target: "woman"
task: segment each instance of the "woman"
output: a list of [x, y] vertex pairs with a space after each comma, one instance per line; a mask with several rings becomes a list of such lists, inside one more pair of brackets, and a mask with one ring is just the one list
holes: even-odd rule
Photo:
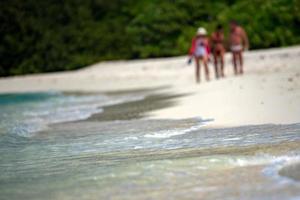
[[215, 69], [215, 74], [217, 79], [221, 77], [224, 77], [224, 56], [225, 52], [224, 43], [224, 38], [223, 29], [222, 25], [218, 25], [215, 32], [211, 35], [211, 44], [213, 48], [214, 65]]
[[206, 80], [209, 81], [209, 73], [208, 64], [209, 54], [210, 52], [209, 41], [207, 37], [207, 32], [205, 28], [201, 27], [197, 30], [196, 36], [193, 38], [191, 47], [189, 53], [190, 57], [194, 57], [195, 58], [196, 66], [195, 74], [196, 76], [196, 82], [199, 83], [200, 81], [200, 66], [201, 68], [200, 62], [202, 61], [205, 70]]

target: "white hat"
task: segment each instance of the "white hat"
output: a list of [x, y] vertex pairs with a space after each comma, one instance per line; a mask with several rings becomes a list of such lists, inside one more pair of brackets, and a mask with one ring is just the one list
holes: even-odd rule
[[205, 28], [201, 27], [199, 27], [197, 31], [197, 35], [207, 35], [207, 32]]

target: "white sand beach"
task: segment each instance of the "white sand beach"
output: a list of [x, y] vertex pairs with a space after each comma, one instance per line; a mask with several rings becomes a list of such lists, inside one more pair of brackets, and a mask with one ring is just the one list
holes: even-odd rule
[[127, 61], [103, 62], [76, 71], [51, 73], [3, 78], [0, 78], [0, 93], [25, 92], [57, 90], [62, 91], [109, 91], [163, 87], [159, 92], [179, 94], [187, 94], [186, 96], [176, 99], [177, 105], [150, 113], [148, 117], [159, 119], [163, 118], [174, 119], [197, 117], [215, 120], [210, 123], [210, 127], [222, 127], [270, 123], [281, 124], [296, 123], [300, 122], [300, 46], [285, 48], [251, 51], [245, 53], [245, 75], [234, 77], [230, 53], [226, 54], [226, 78], [221, 80], [214, 80], [213, 64], [210, 64], [211, 82], [206, 82], [203, 76], [201, 84], [196, 84], [194, 78], [194, 65], [187, 66], [187, 56], [168, 58]]

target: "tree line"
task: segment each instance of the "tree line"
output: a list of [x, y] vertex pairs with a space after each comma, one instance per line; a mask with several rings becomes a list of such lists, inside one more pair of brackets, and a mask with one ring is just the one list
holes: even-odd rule
[[31, 0], [0, 0], [0, 76], [4, 76], [77, 69], [93, 63], [105, 60], [132, 59], [176, 56], [187, 53], [191, 40], [198, 26], [205, 26], [209, 32], [214, 30], [216, 25], [220, 23], [226, 27], [231, 19], [237, 20], [245, 29], [248, 33], [252, 49], [286, 46], [300, 43], [300, 0], [228, 0], [210, 1], [188, 0], [66, 0], [45, 0], [41, 1]]

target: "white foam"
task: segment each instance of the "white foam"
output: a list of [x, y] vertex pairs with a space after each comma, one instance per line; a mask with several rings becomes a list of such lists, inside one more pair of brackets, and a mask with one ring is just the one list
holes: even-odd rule
[[128, 136], [130, 137], [125, 137], [124, 140], [138, 140], [138, 137], [134, 136]]
[[279, 182], [279, 183], [284, 184], [293, 183], [294, 181], [287, 177], [286, 177], [279, 175], [279, 172], [283, 167], [291, 164], [300, 162], [300, 157], [299, 155], [295, 155], [293, 156], [281, 156], [274, 159], [271, 162], [268, 166], [263, 169], [263, 173], [266, 175], [271, 177]]
[[43, 101], [37, 102], [29, 102], [29, 104], [24, 106], [22, 105], [18, 105], [19, 115], [15, 115], [9, 109], [6, 118], [9, 123], [4, 124], [9, 133], [12, 133], [24, 137], [30, 137], [35, 133], [44, 130], [51, 124], [74, 121], [79, 120], [83, 120], [88, 118], [94, 114], [103, 112], [103, 106], [109, 106], [119, 104], [126, 102], [138, 101], [144, 99], [145, 97], [141, 95], [123, 95], [117, 96], [95, 95], [77, 96], [63, 95], [59, 93], [57, 95]]
[[226, 138], [222, 140], [224, 141], [234, 141], [242, 139], [239, 137], [235, 137], [233, 138]]
[[152, 134], [145, 134], [144, 137], [147, 138], [169, 138], [175, 136], [186, 134], [187, 134], [194, 131], [198, 130], [205, 125], [202, 122], [199, 124], [186, 129], [182, 129], [166, 130], [160, 131], [156, 133]]
[[245, 166], [258, 165], [263, 165], [274, 166], [280, 164], [281, 166], [289, 163], [299, 162], [300, 160], [300, 156], [296, 155], [284, 156], [280, 156], [262, 155], [256, 155], [258, 156], [243, 157], [239, 157], [231, 159], [230, 162], [232, 165], [241, 167]]
[[283, 167], [291, 164], [300, 162], [300, 157], [297, 153], [296, 155], [275, 156], [267, 155], [262, 155], [233, 158], [229, 160], [231, 165], [241, 167], [250, 166], [261, 165], [265, 165], [265, 166], [262, 171], [263, 174], [274, 179], [280, 184], [287, 184], [295, 182], [296, 181], [291, 180], [290, 178], [279, 175], [279, 172]]

